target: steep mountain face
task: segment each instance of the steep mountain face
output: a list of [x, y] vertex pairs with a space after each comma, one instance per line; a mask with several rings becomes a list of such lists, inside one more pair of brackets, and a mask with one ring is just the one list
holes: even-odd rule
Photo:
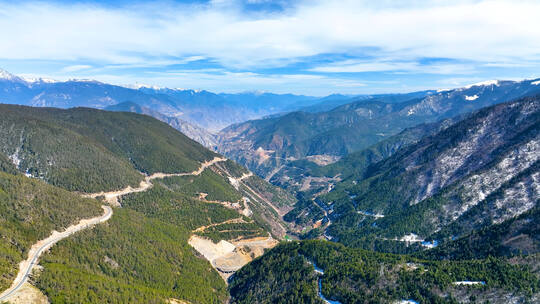
[[169, 117], [151, 109], [132, 102], [127, 101], [114, 105], [106, 107], [105, 110], [109, 111], [130, 112], [148, 115], [153, 117], [168, 124], [190, 138], [198, 142], [208, 148], [215, 148], [218, 142], [217, 136], [196, 125], [190, 123], [179, 118]]
[[263, 177], [267, 177], [291, 162], [301, 159], [321, 160], [326, 163], [334, 161], [351, 152], [364, 149], [407, 128], [423, 123], [434, 122], [466, 113], [491, 105], [540, 92], [537, 82], [528, 80], [523, 82], [497, 81], [477, 84], [458, 89], [438, 92], [426, 96], [403, 101], [406, 97], [385, 96], [369, 99], [364, 99], [341, 106], [329, 111], [317, 113], [295, 112], [283, 116], [251, 121], [231, 126], [221, 131], [220, 152], [238, 161]]
[[386, 246], [393, 240], [401, 240], [420, 245], [420, 240], [435, 239], [440, 242], [463, 235], [467, 232], [511, 219], [537, 206], [540, 195], [539, 180], [540, 136], [540, 97], [531, 97], [483, 109], [434, 135], [425, 137], [417, 143], [399, 151], [391, 157], [369, 167], [362, 174], [354, 174], [337, 183], [332, 191], [316, 199], [318, 206], [324, 209], [332, 223], [328, 232], [338, 240], [347, 244], [364, 247], [377, 246]]
[[[309, 241], [283, 243], [236, 273], [229, 285], [232, 303], [270, 302], [339, 303], [502, 303], [538, 302], [540, 298], [540, 241], [539, 236], [540, 211], [540, 95], [485, 108], [459, 119], [411, 128], [370, 148], [329, 166], [327, 172], [344, 171], [343, 177], [328, 194], [300, 192], [300, 200], [295, 209], [284, 217], [305, 226], [314, 225], [305, 237], [322, 237], [339, 242]], [[406, 145], [394, 151], [387, 151], [391, 156], [374, 163], [370, 160], [400, 141]], [[426, 126], [432, 126], [436, 131], [428, 132]], [[361, 164], [354, 166], [354, 160], [358, 160]]]

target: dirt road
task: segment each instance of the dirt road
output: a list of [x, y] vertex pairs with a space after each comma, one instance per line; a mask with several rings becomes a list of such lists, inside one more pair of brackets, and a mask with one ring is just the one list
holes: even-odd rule
[[29, 252], [28, 259], [20, 263], [19, 268], [20, 270], [11, 287], [5, 291], [0, 296], [0, 301], [4, 301], [7, 299], [20, 289], [27, 280], [33, 269], [37, 264], [39, 256], [59, 241], [68, 237], [77, 232], [95, 225], [106, 221], [110, 219], [113, 213], [111, 206], [101, 206], [104, 210], [104, 214], [100, 216], [88, 219], [81, 220], [78, 224], [68, 227], [65, 231], [61, 232], [53, 231], [49, 237], [40, 241], [32, 246]]
[[226, 158], [216, 157], [209, 161], [205, 162], [201, 164], [200, 168], [192, 172], [180, 173], [155, 173], [149, 176], [146, 176], [144, 180], [140, 183], [139, 187], [135, 188], [129, 186], [121, 190], [106, 192], [101, 192], [86, 194], [83, 195], [83, 197], [97, 198], [98, 197], [103, 196], [108, 203], [114, 206], [119, 206], [118, 197], [132, 193], [143, 192], [149, 189], [152, 185], [151, 181], [155, 179], [160, 179], [168, 177], [187, 176], [195, 176], [199, 175], [207, 168], [218, 162], [226, 161]]

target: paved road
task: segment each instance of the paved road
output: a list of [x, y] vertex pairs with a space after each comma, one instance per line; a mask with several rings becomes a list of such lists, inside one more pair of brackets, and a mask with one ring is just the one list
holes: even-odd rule
[[[4, 301], [18, 291], [27, 280], [33, 269], [37, 263], [40, 255], [59, 241], [66, 238], [75, 233], [106, 221], [111, 218], [113, 212], [111, 207], [107, 206], [102, 206], [105, 212], [102, 216], [89, 219], [83, 220], [78, 224], [70, 226], [63, 233], [56, 232], [54, 233], [46, 239], [39, 242], [33, 246], [29, 253], [29, 258], [21, 263], [21, 269], [11, 287], [5, 291], [0, 296], [0, 301]], [[37, 245], [37, 249], [33, 247]]]

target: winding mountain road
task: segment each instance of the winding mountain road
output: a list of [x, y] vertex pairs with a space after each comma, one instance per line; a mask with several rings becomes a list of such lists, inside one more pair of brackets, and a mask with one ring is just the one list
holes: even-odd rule
[[192, 172], [180, 173], [155, 173], [149, 176], [145, 176], [145, 180], [141, 181], [139, 187], [135, 188], [129, 186], [123, 189], [114, 191], [106, 192], [101, 192], [86, 194], [82, 195], [85, 197], [95, 198], [103, 196], [108, 203], [114, 206], [121, 206], [118, 202], [118, 197], [132, 193], [141, 192], [147, 191], [152, 185], [151, 181], [155, 179], [161, 179], [169, 177], [188, 176], [196, 176], [201, 174], [205, 169], [214, 164], [220, 162], [226, 161], [227, 159], [223, 157], [216, 157], [209, 161], [202, 163], [200, 167], [196, 170]]
[[[0, 302], [5, 301], [16, 293], [28, 279], [34, 267], [38, 264], [38, 260], [41, 255], [59, 241], [68, 237], [77, 232], [88, 228], [108, 220], [112, 217], [113, 209], [109, 206], [102, 206], [104, 213], [102, 216], [81, 220], [78, 224], [70, 226], [63, 232], [53, 231], [51, 235], [47, 238], [39, 241], [31, 247], [27, 260], [21, 262], [19, 266], [19, 273], [9, 288], [0, 294]], [[192, 172], [167, 174], [165, 173], [156, 173], [146, 177], [136, 189], [129, 186], [124, 189], [116, 191], [87, 194], [81, 196], [86, 197], [95, 198], [100, 196], [104, 196], [106, 201], [113, 205], [119, 205], [117, 198], [124, 195], [137, 192], [142, 192], [148, 190], [152, 185], [151, 180], [159, 178], [163, 178], [177, 176], [194, 176], [199, 175], [208, 167], [218, 162], [226, 161], [228, 159], [221, 157], [217, 157], [201, 164], [200, 168]]]
[[64, 239], [77, 232], [88, 228], [100, 223], [102, 223], [110, 219], [113, 213], [111, 206], [102, 206], [104, 214], [100, 216], [88, 219], [81, 220], [78, 224], [70, 226], [64, 231], [62, 232], [53, 231], [49, 237], [40, 241], [32, 246], [29, 252], [28, 259], [21, 262], [19, 266], [20, 270], [11, 287], [9, 288], [0, 295], [0, 301], [4, 301], [7, 299], [20, 289], [27, 280], [32, 270], [37, 264], [39, 256], [44, 252], [50, 248], [56, 243], [63, 239]]

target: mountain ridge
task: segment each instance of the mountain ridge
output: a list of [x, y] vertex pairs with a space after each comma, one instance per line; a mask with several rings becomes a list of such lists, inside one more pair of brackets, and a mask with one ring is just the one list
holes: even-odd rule
[[[530, 95], [539, 94], [540, 88], [533, 79], [519, 82], [509, 81], [499, 81], [472, 85], [467, 87], [443, 91], [418, 98], [412, 94], [408, 100], [400, 100], [396, 103], [387, 101], [396, 100], [394, 96], [364, 99], [342, 105], [329, 111], [312, 113], [302, 112], [293, 112], [277, 117], [250, 121], [230, 126], [219, 133], [221, 141], [218, 151], [238, 161], [261, 176], [265, 177], [276, 168], [294, 161], [305, 159], [309, 156], [339, 158], [354, 151], [358, 151], [398, 133], [404, 129], [423, 123], [430, 123], [468, 113], [483, 107]], [[473, 100], [466, 99], [473, 96], [478, 96]]]
[[122, 86], [109, 84], [94, 80], [72, 79], [65, 81], [57, 81], [43, 78], [31, 79], [20, 77], [0, 69], [3, 75], [0, 79], [0, 103], [18, 104], [32, 106], [68, 108], [75, 107], [88, 107], [101, 109], [128, 101], [134, 102], [169, 117], [182, 119], [196, 126], [202, 127], [210, 131], [218, 131], [229, 124], [281, 112], [287, 111], [318, 102], [321, 98], [317, 97], [289, 94], [281, 94], [250, 92], [232, 94], [228, 93], [213, 93], [205, 90], [173, 89], [148, 86]]

